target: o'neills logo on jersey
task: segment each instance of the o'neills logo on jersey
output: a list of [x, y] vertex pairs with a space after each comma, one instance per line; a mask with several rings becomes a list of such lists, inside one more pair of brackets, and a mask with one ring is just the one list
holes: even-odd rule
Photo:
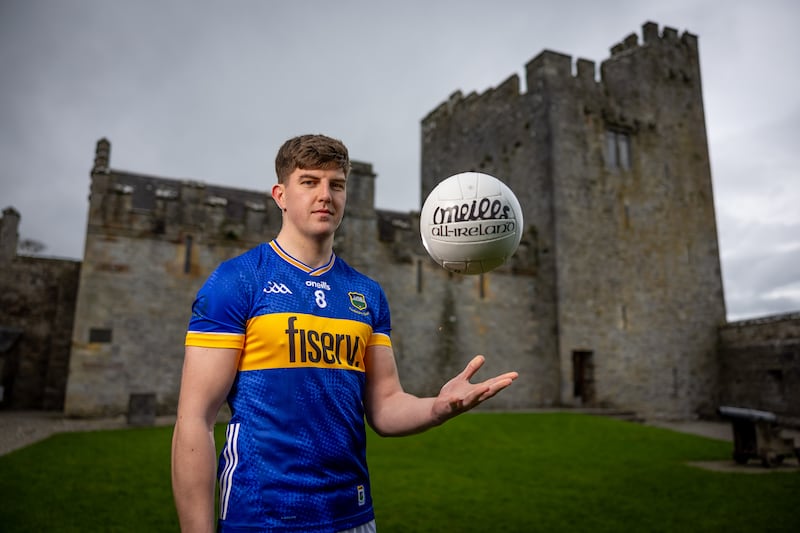
[[287, 327], [285, 331], [288, 343], [288, 363], [293, 364], [333, 365], [355, 367], [360, 367], [362, 358], [358, 355], [363, 348], [360, 337], [348, 334], [300, 328], [296, 326], [298, 317], [290, 316], [287, 320]]
[[[458, 239], [463, 237], [500, 236], [516, 231], [516, 220], [509, 218], [512, 207], [497, 199], [482, 198], [482, 199], [445, 207], [437, 206], [432, 215], [430, 231], [433, 237]], [[464, 224], [464, 223], [478, 222], [475, 224]]]

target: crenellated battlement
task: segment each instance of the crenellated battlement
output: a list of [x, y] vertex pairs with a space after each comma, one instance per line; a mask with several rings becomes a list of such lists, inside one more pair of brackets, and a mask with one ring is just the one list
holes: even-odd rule
[[105, 138], [98, 140], [92, 174], [89, 220], [90, 231], [112, 234], [135, 236], [147, 236], [169, 240], [180, 240], [187, 234], [195, 234], [210, 242], [230, 243], [234, 245], [261, 241], [264, 231], [278, 223], [279, 217], [274, 213], [270, 217], [268, 197], [265, 192], [214, 186], [198, 181], [156, 177], [115, 170], [110, 167], [110, 142]]
[[458, 90], [452, 93], [448, 99], [433, 110], [423, 120], [423, 124], [428, 121], [451, 116], [455, 113], [462, 109], [473, 109], [482, 106], [487, 103], [496, 103], [500, 101], [513, 101], [522, 94], [520, 88], [520, 79], [518, 75], [514, 74], [509, 77], [496, 87], [488, 89], [482, 93], [472, 91], [465, 96], [462, 91]]
[[[257, 191], [210, 185], [201, 181], [175, 179], [151, 176], [112, 169], [110, 165], [111, 143], [104, 138], [97, 142], [94, 164], [91, 174], [92, 182], [91, 187], [89, 221], [90, 231], [135, 236], [146, 236], [174, 241], [183, 239], [186, 234], [196, 235], [206, 241], [235, 246], [245, 246], [261, 242], [266, 234], [276, 233], [280, 228], [280, 214], [267, 191]], [[350, 212], [351, 216], [374, 216], [374, 174], [371, 164], [352, 160], [351, 180], [348, 189], [355, 205]]]
[[[466, 95], [460, 90], [453, 92], [448, 99], [433, 110], [423, 120], [423, 128], [435, 126], [437, 122], [457, 115], [462, 112], [477, 112], [482, 109], [493, 109], [504, 101], [511, 105], [524, 95], [534, 96], [550, 86], [583, 88], [591, 91], [606, 82], [602, 63], [599, 73], [595, 61], [582, 58], [575, 59], [569, 55], [550, 50], [544, 50], [525, 64], [526, 90], [521, 92], [519, 75], [514, 74], [498, 85], [481, 93], [471, 92]], [[678, 30], [665, 26], [659, 33], [659, 25], [653, 22], [648, 22], [642, 25], [642, 41], [636, 33], [632, 33], [610, 48], [610, 56], [603, 63], [658, 46], [682, 47], [688, 50], [690, 57], [697, 57], [697, 36], [688, 32], [679, 35]], [[677, 56], [679, 60], [688, 56]], [[679, 64], [675, 70], [680, 70]]]
[[[573, 72], [573, 60], [572, 56], [557, 52], [545, 50], [528, 62], [525, 66], [528, 93], [537, 93], [542, 91], [544, 87], [557, 83], [561, 83], [576, 78]], [[594, 63], [587, 60], [580, 60], [580, 70], [577, 77], [594, 79]]]
[[697, 47], [697, 36], [686, 31], [680, 37], [677, 29], [671, 27], [665, 26], [659, 35], [659, 24], [652, 22], [647, 22], [642, 27], [643, 43], [640, 45], [637, 34], [633, 33], [629, 35], [622, 41], [616, 44], [610, 48], [611, 56], [613, 57], [623, 53], [638, 49], [643, 46], [666, 45], [684, 45], [696, 51]]

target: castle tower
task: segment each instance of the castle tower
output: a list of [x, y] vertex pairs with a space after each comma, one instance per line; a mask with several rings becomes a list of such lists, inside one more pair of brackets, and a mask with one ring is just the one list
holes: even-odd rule
[[456, 93], [422, 122], [422, 198], [444, 177], [463, 170], [485, 171], [502, 179], [518, 194], [526, 219], [526, 238], [538, 266], [528, 282], [537, 288], [531, 306], [536, 317], [534, 331], [523, 332], [533, 339], [552, 338], [552, 352], [536, 355], [558, 362], [560, 404], [626, 407], [654, 416], [685, 416], [715, 410], [717, 327], [725, 322], [725, 315], [696, 36], [645, 23], [642, 44], [634, 33], [612, 48], [610, 57], [601, 64], [599, 80], [593, 62], [578, 58], [573, 72], [572, 57], [545, 50], [526, 65], [527, 92], [521, 94], [517, 75], [482, 95]]

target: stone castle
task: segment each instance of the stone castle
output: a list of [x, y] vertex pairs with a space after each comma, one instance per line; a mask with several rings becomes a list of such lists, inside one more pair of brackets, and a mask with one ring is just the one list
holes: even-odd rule
[[[720, 404], [734, 404], [800, 415], [800, 314], [730, 324], [726, 321], [696, 36], [646, 22], [640, 36], [631, 34], [600, 64], [545, 50], [525, 65], [525, 91], [517, 74], [482, 94], [456, 92], [422, 120], [422, 199], [444, 177], [467, 170], [487, 172], [504, 180], [520, 198], [526, 224], [521, 245], [513, 258], [499, 269], [478, 277], [446, 273], [428, 257], [420, 242], [418, 213], [398, 213], [374, 208], [375, 174], [370, 163], [355, 162], [348, 186], [348, 210], [335, 242], [336, 253], [383, 285], [392, 308], [393, 342], [403, 383], [409, 392], [432, 395], [476, 353], [487, 355], [486, 375], [515, 368], [522, 378], [486, 408], [603, 407], [631, 410], [647, 417], [685, 418], [713, 414]], [[0, 315], [0, 358], [6, 407], [60, 409], [68, 416], [108, 416], [128, 413], [134, 401], [148, 400], [154, 413], [174, 414], [179, 386], [185, 329], [195, 292], [218, 263], [276, 235], [281, 217], [266, 191], [249, 191], [137, 174], [110, 167], [111, 143], [102, 138], [97, 144], [91, 182], [85, 251], [82, 263], [14, 257], [17, 211], [3, 211], [0, 284], [5, 302]], [[39, 316], [25, 315], [55, 293], [58, 306]]]

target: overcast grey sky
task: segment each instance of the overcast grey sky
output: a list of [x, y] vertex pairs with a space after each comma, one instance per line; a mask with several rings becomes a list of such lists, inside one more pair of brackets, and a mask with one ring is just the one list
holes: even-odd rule
[[800, 22], [800, 2], [771, 0], [472, 1], [407, 0], [392, 2], [357, 0], [315, 1], [0, 0], [0, 209], [13, 205], [22, 215], [20, 237], [44, 242], [47, 256], [82, 258], [90, 174], [96, 140], [105, 136], [112, 142], [111, 165], [115, 169], [265, 191], [274, 182], [273, 157], [282, 140], [299, 133], [322, 132], [345, 140], [353, 158], [372, 163], [377, 174], [377, 207], [403, 211], [419, 209], [420, 120], [456, 90], [482, 92], [524, 69], [525, 63], [546, 48], [599, 63], [609, 57], [609, 48], [649, 21], [698, 35], [706, 115], [728, 317], [732, 320], [800, 310], [800, 67], [797, 29]]

